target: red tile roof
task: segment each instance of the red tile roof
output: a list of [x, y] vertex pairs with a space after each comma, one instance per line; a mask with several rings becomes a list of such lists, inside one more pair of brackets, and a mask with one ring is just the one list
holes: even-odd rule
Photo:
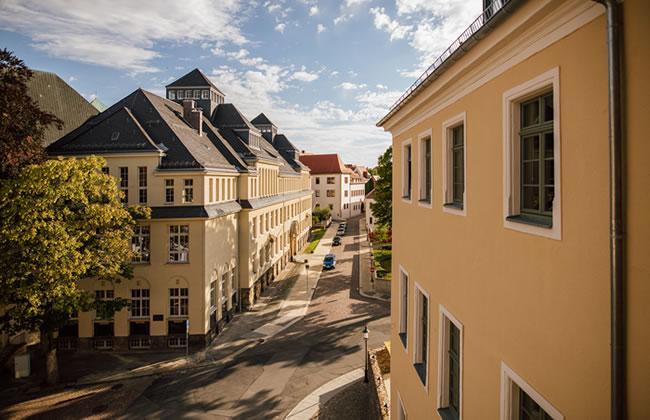
[[338, 154], [304, 154], [299, 157], [300, 161], [311, 169], [311, 174], [331, 174], [348, 172], [348, 169], [344, 166], [339, 157]]

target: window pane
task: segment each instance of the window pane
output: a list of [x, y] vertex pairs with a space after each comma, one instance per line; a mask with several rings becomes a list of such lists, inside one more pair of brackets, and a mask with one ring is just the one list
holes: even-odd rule
[[544, 211], [551, 212], [552, 210], [553, 203], [554, 197], [554, 187], [545, 187], [544, 190]]
[[544, 134], [544, 140], [545, 144], [544, 153], [545, 158], [552, 158], [554, 155], [554, 136], [552, 132], [549, 132]]
[[522, 151], [523, 149], [523, 159], [526, 160], [539, 159], [539, 136], [530, 136], [528, 137], [524, 137], [523, 140]]
[[535, 186], [523, 186], [523, 202], [522, 204], [524, 209], [533, 210], [539, 210], [539, 187]]
[[539, 119], [539, 105], [538, 98], [530, 102], [522, 104], [522, 113], [521, 117], [522, 123], [522, 127], [527, 127], [533, 125], [539, 124], [540, 120]]
[[537, 184], [539, 183], [539, 161], [529, 161], [523, 163], [522, 177], [524, 185]]
[[553, 106], [553, 95], [552, 94], [548, 95], [543, 98], [544, 114], [544, 120], [545, 122], [554, 120], [553, 119], [553, 115], [554, 111]]
[[[550, 186], [554, 185], [554, 162], [552, 159], [548, 159], [544, 161], [544, 181], [545, 185]], [[536, 163], [538, 162], [533, 162]]]

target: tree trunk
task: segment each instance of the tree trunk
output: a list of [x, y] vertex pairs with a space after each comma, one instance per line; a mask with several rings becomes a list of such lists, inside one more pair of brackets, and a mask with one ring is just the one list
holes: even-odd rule
[[41, 330], [41, 343], [43, 352], [46, 360], [45, 369], [45, 384], [52, 385], [58, 383], [59, 377], [57, 355], [53, 331]]

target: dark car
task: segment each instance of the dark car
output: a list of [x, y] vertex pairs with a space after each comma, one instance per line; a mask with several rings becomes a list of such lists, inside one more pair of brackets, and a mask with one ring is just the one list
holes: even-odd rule
[[335, 268], [336, 264], [336, 258], [334, 254], [328, 254], [324, 257], [323, 264], [323, 269], [331, 269]]
[[339, 236], [335, 236], [332, 241], [332, 245], [335, 246], [337, 246], [341, 244], [341, 237]]
[[337, 232], [337, 236], [343, 236], [345, 234], [345, 230], [340, 228], [339, 228]]

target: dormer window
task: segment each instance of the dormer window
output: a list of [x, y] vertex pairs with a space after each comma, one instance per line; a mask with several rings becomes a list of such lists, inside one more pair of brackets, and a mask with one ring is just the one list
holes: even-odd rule
[[174, 90], [169, 90], [168, 93], [168, 99], [173, 100], [177, 99], [176, 98], [176, 91]]
[[[177, 99], [182, 100], [180, 99], [184, 99], [184, 91], [182, 90], [178, 90], [177, 93]], [[171, 91], [169, 92], [173, 92], [175, 91]]]
[[193, 95], [194, 99], [200, 99], [200, 89], [199, 91], [198, 89], [193, 91]]
[[209, 96], [210, 91], [208, 90], [202, 90], [202, 99], [209, 99], [210, 94]]
[[191, 99], [192, 97], [192, 90], [185, 90], [185, 99]]

